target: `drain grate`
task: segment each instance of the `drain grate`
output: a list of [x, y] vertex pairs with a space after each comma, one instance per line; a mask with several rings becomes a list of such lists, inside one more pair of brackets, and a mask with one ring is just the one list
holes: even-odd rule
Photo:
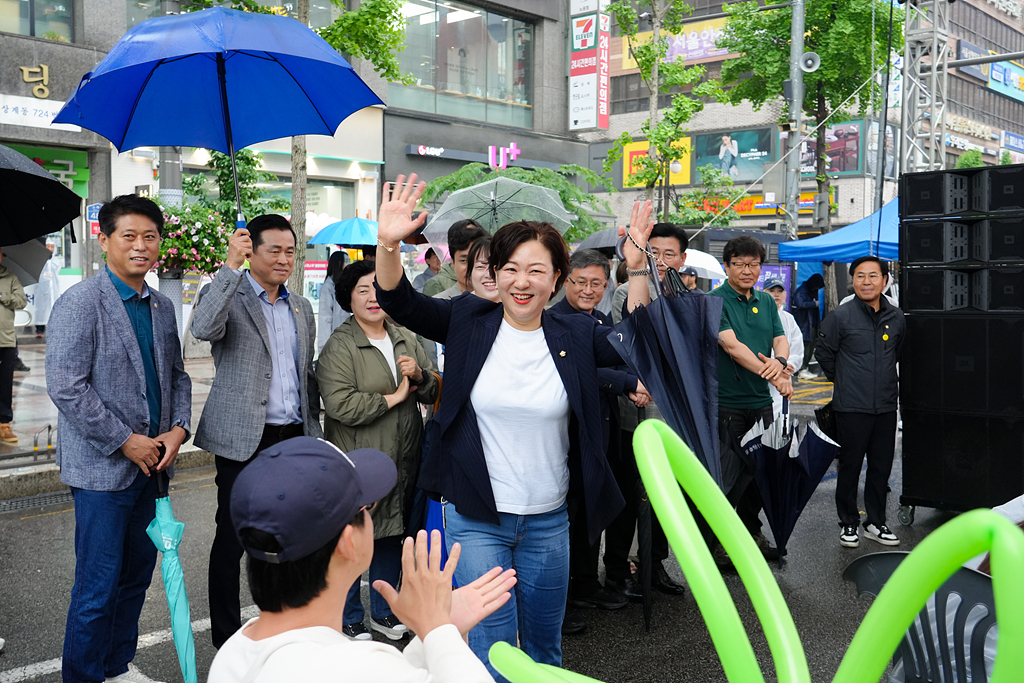
[[42, 494], [23, 498], [0, 501], [0, 513], [30, 509], [53, 505], [60, 505], [73, 502], [73, 497], [71, 491], [63, 491], [54, 493]]

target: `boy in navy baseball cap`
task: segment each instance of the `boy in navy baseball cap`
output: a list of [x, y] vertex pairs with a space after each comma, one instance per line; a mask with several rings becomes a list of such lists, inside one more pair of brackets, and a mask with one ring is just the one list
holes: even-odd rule
[[345, 453], [326, 441], [304, 436], [287, 440], [261, 452], [236, 480], [231, 497], [232, 520], [241, 545], [247, 553], [248, 583], [261, 615], [249, 621], [220, 648], [209, 674], [210, 683], [292, 681], [391, 681], [420, 680], [427, 673], [439, 681], [492, 681], [491, 676], [463, 639], [472, 627], [507, 601], [515, 581], [513, 569], [505, 572], [496, 567], [461, 590], [478, 594], [468, 599], [452, 599], [451, 578], [461, 550], [456, 543], [445, 567], [440, 567], [440, 534], [436, 531], [429, 552], [425, 530], [404, 542], [402, 591], [378, 580], [374, 585], [416, 637], [402, 653], [392, 646], [367, 640], [350, 640], [342, 634], [342, 616], [347, 592], [369, 567], [373, 552], [373, 521], [365, 512], [392, 489], [398, 476], [393, 461], [382, 452], [366, 448]]

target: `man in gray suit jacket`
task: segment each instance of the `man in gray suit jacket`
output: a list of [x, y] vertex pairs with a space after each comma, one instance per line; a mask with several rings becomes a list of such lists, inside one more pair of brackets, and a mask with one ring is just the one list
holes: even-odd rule
[[148, 199], [125, 194], [103, 205], [99, 213], [100, 243], [108, 260], [105, 270], [68, 290], [55, 304], [48, 322], [46, 377], [48, 393], [58, 410], [57, 457], [61, 480], [71, 488], [75, 504], [75, 580], [68, 613], [62, 663], [63, 681], [148, 681], [131, 663], [136, 651], [139, 618], [158, 555], [145, 530], [155, 515], [156, 473], [170, 469], [191, 427], [191, 382], [184, 369], [174, 309], [167, 298], [147, 287], [144, 278], [157, 260], [164, 219], [159, 207]]
[[[256, 454], [277, 442], [299, 435], [324, 437], [319, 421], [320, 399], [311, 362], [317, 337], [312, 305], [299, 294], [291, 294], [284, 286], [294, 267], [295, 235], [286, 219], [277, 214], [256, 217], [230, 238], [226, 264], [200, 293], [190, 330], [196, 338], [211, 341], [216, 373], [193, 443], [215, 454], [218, 495], [215, 538], [211, 550], [209, 569], [209, 594], [213, 645], [218, 648], [241, 626], [239, 561], [244, 553], [236, 537], [230, 514], [230, 496], [235, 479]], [[241, 269], [248, 258], [249, 271]]]

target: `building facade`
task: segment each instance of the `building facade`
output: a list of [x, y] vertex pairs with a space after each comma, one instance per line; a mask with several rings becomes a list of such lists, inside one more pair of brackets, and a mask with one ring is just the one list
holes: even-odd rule
[[428, 181], [457, 170], [469, 162], [489, 163], [493, 151], [495, 164], [530, 167], [556, 167], [568, 163], [586, 165], [589, 153], [587, 142], [569, 131], [566, 113], [568, 94], [568, 63], [565, 49], [569, 0], [498, 0], [481, 5], [430, 0], [406, 0], [403, 10], [407, 23], [405, 48], [399, 55], [403, 70], [416, 80], [410, 85], [388, 84], [384, 120], [385, 142], [385, 175], [390, 179], [411, 171]]
[[[181, 164], [184, 174], [205, 171], [206, 151], [187, 148], [140, 148], [119, 153], [104, 137], [74, 126], [50, 125], [53, 118], [74, 91], [84, 74], [92, 70], [127, 30], [144, 20], [180, 11], [180, 3], [163, 1], [103, 0], [0, 0], [0, 117], [0, 144], [8, 145], [37, 160], [83, 198], [83, 216], [73, 223], [78, 242], [73, 244], [67, 227], [57, 236], [65, 262], [64, 276], [73, 280], [98, 272], [104, 259], [85, 207], [100, 204], [119, 194], [134, 193], [175, 201], [181, 197], [173, 188], [161, 187], [161, 163]], [[308, 196], [309, 221], [314, 230], [327, 222], [375, 214], [383, 155], [383, 110], [370, 107], [351, 116], [339, 128], [334, 137], [312, 136], [307, 137]], [[290, 139], [268, 141], [253, 147], [263, 154], [265, 169], [277, 174], [277, 180], [267, 184], [266, 190], [291, 198]], [[329, 24], [339, 11], [330, 2], [311, 13], [311, 23]], [[355, 65], [374, 89], [386, 93], [367, 65]], [[314, 249], [306, 256], [312, 260], [325, 257]]]
[[[776, 206], [783, 197], [762, 178], [767, 168], [779, 161], [785, 150], [785, 135], [777, 129], [784, 108], [781, 98], [757, 111], [748, 105], [734, 107], [709, 101], [691, 121], [685, 142], [691, 151], [668, 177], [670, 192], [682, 192], [700, 182], [700, 168], [708, 163], [732, 175], [735, 185], [748, 191], [735, 206], [741, 217], [732, 227], [779, 232], [786, 220]], [[1007, 63], [951, 69], [947, 112], [946, 163], [951, 169], [965, 150], [979, 149], [986, 164], [995, 164], [1007, 153], [1014, 163], [1024, 162], [1024, 66]], [[610, 129], [582, 133], [591, 144], [589, 164], [599, 170], [613, 141], [627, 131], [639, 141], [626, 148], [623, 160], [616, 162], [611, 176], [619, 192], [608, 197], [621, 221], [644, 189], [629, 186], [631, 156], [646, 154], [646, 142], [640, 142], [640, 126], [648, 117], [648, 92], [629, 53], [628, 46], [612, 20], [610, 47]], [[871, 111], [865, 119], [830, 121], [826, 129], [828, 171], [833, 187], [831, 226], [840, 227], [872, 214], [876, 192], [877, 151], [880, 140], [877, 120]], [[951, 47], [957, 58], [1024, 50], [1024, 11], [1018, 0], [961, 0], [951, 5]], [[706, 66], [706, 78], [718, 78], [723, 60], [731, 57], [714, 42], [726, 21], [721, 12], [721, 2], [710, 0], [693, 3], [694, 13], [681, 34], [670, 38], [669, 58]], [[884, 139], [884, 201], [895, 196], [900, 154], [900, 92], [897, 66]], [[813, 144], [804, 144], [802, 153], [801, 210], [799, 228], [802, 237], [817, 233], [812, 227], [813, 196], [816, 191]], [[739, 150], [735, 158], [721, 152], [727, 146], [723, 136]], [[668, 105], [670, 96], [662, 95], [661, 108]]]

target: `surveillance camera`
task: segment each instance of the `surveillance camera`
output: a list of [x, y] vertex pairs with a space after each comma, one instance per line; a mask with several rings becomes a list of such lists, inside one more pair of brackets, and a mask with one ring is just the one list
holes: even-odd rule
[[652, 14], [649, 12], [644, 12], [638, 15], [638, 19], [643, 20], [649, 20], [652, 18]]

